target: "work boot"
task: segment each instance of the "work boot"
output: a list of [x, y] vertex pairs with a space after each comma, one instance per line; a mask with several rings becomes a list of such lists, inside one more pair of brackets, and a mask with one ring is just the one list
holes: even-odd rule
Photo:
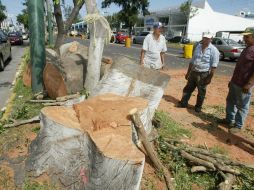
[[195, 112], [200, 113], [202, 109], [202, 107], [196, 107], [195, 105]]

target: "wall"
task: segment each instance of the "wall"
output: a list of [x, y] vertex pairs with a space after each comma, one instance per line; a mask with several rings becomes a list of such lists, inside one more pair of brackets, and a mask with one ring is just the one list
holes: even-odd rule
[[245, 30], [246, 27], [249, 27], [254, 26], [254, 21], [250, 19], [247, 19], [222, 13], [214, 12], [208, 3], [206, 1], [204, 9], [198, 9], [198, 13], [194, 17], [189, 20], [188, 30], [188, 34], [187, 37], [191, 39], [193, 41], [197, 41], [201, 40], [203, 31], [204, 32], [208, 31], [214, 34], [219, 31], [234, 31]]

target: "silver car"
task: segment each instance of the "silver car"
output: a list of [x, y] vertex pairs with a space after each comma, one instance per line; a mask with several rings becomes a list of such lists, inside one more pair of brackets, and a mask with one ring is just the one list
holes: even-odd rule
[[23, 40], [28, 40], [29, 36], [29, 34], [25, 32], [23, 32], [22, 35]]
[[8, 59], [10, 60], [12, 57], [11, 49], [11, 45], [7, 35], [1, 30], [0, 31], [0, 71], [3, 71]]
[[228, 58], [232, 61], [233, 61], [240, 57], [240, 55], [242, 51], [245, 47], [235, 41], [231, 39], [227, 38], [214, 37], [212, 41], [212, 43], [215, 47], [216, 46], [220, 53], [220, 60], [225, 60], [223, 59]]
[[143, 44], [143, 42], [145, 38], [150, 32], [142, 32], [138, 35], [133, 37], [133, 44]]

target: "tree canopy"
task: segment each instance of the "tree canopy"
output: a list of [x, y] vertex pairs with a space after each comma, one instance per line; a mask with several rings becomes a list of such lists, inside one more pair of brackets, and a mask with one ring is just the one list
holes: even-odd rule
[[2, 23], [7, 17], [5, 13], [6, 9], [7, 8], [3, 5], [1, 0], [0, 1], [0, 23]]
[[117, 6], [121, 7], [121, 11], [118, 14], [118, 16], [119, 20], [125, 24], [125, 26], [129, 28], [129, 33], [131, 34], [132, 29], [135, 24], [137, 23], [138, 19], [138, 15], [141, 14], [145, 16], [145, 15], [149, 14], [148, 8], [149, 4], [149, 0], [104, 0], [102, 3], [102, 8], [104, 8], [108, 7], [112, 4], [116, 4]]
[[22, 10], [22, 13], [18, 14], [17, 17], [17, 22], [24, 25], [24, 29], [25, 27], [27, 30], [28, 26], [28, 0], [23, 0], [25, 1], [21, 4], [26, 7]]

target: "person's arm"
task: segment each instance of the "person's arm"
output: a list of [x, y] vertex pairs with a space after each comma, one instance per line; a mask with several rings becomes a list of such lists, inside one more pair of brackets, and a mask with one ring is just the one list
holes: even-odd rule
[[165, 60], [164, 62], [165, 58], [165, 52], [161, 52], [160, 55], [162, 66], [162, 70], [164, 67], [164, 66]]
[[148, 40], [147, 36], [146, 36], [143, 42], [143, 44], [140, 57], [140, 64], [143, 65], [144, 63], [144, 58], [145, 54], [148, 49]]
[[254, 85], [254, 73], [253, 73], [249, 80], [247, 84], [245, 84], [242, 91], [244, 92], [242, 93], [248, 93], [250, 90]]
[[144, 64], [144, 60], [145, 50], [143, 48], [141, 51], [140, 60], [140, 64], [143, 65]]
[[185, 79], [188, 80], [190, 73], [192, 69], [193, 63], [191, 62], [190, 61], [187, 72], [185, 76]]
[[213, 55], [211, 56], [213, 56], [211, 60], [211, 67], [209, 73], [209, 74], [206, 79], [205, 82], [205, 84], [210, 84], [213, 77], [216, 69], [218, 65], [219, 61], [219, 56], [220, 54], [218, 50], [216, 49], [214, 49]]

